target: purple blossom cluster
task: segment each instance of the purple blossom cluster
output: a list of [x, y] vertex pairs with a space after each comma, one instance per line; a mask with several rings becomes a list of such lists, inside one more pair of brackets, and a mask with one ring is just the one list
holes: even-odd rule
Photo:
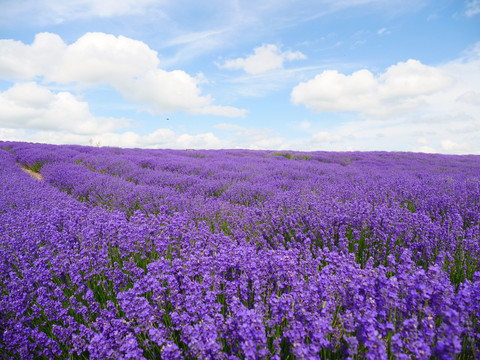
[[[0, 356], [9, 359], [386, 359], [480, 359], [480, 157], [376, 152], [367, 153], [289, 152], [233, 150], [199, 151], [123, 149], [0, 142]], [[33, 179], [22, 167], [41, 173], [43, 180]]]

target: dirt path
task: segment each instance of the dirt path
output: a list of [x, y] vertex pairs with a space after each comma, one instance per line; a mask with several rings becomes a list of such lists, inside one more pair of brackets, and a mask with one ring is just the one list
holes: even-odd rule
[[41, 174], [35, 172], [27, 168], [22, 166], [21, 169], [28, 173], [34, 178], [38, 180], [42, 180], [44, 179]]

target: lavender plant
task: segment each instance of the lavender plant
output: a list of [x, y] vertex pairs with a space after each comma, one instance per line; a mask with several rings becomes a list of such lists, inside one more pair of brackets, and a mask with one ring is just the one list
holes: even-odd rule
[[[206, 151], [143, 150], [2, 142], [0, 146], [0, 355], [12, 359], [347, 359], [480, 359], [480, 156], [454, 156], [401, 153], [313, 153], [234, 150]], [[22, 165], [42, 174], [43, 181], [35, 180], [21, 170]]]

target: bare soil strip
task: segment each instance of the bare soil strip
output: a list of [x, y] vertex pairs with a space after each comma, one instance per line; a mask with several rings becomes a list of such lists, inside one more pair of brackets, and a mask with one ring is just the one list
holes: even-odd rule
[[41, 174], [35, 172], [23, 166], [22, 165], [21, 169], [28, 173], [34, 178], [40, 181], [44, 179]]

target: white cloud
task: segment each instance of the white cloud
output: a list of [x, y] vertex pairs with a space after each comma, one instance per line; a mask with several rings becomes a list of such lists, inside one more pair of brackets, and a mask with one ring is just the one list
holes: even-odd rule
[[465, 11], [466, 16], [471, 17], [472, 17], [480, 13], [480, 0], [470, 0], [472, 1], [468, 1], [466, 5], [466, 13]]
[[[62, 55], [56, 67], [45, 70], [45, 65], [38, 72], [45, 76], [45, 80], [50, 82], [63, 83], [79, 82], [85, 84], [110, 84], [119, 90], [133, 79], [143, 77], [146, 73], [156, 70], [159, 64], [157, 52], [151, 49], [143, 42], [124, 37], [101, 33], [87, 33], [70, 45], [65, 47]], [[57, 37], [56, 43], [62, 40], [56, 34], [38, 34], [33, 45], [39, 40], [47, 43], [50, 38]]]
[[194, 110], [209, 106], [212, 100], [209, 96], [200, 96], [201, 91], [197, 86], [196, 80], [184, 72], [177, 70], [169, 72], [161, 69], [155, 69], [146, 73], [141, 77], [127, 81], [125, 85], [119, 87], [126, 98], [132, 101], [143, 104], [152, 104], [154, 108], [157, 112], [171, 112], [177, 110], [183, 110], [189, 112], [194, 112]]
[[[319, 148], [331, 150], [351, 148], [353, 150], [388, 150], [419, 151], [433, 153], [480, 154], [480, 93], [477, 88], [480, 81], [480, 43], [478, 43], [456, 60], [441, 65], [429, 66], [413, 60], [391, 66], [383, 73], [376, 75], [367, 70], [361, 70], [349, 75], [342, 74], [336, 71], [324, 71], [312, 80], [300, 84], [293, 89], [291, 96], [293, 104], [303, 104], [317, 112], [331, 112], [336, 126], [330, 127], [328, 133], [315, 133], [312, 138], [296, 142], [299, 148], [314, 150]], [[356, 112], [353, 114], [344, 114], [345, 111]], [[339, 141], [327, 143], [332, 139]]]
[[411, 59], [406, 62], [389, 67], [386, 72], [379, 77], [379, 94], [382, 99], [391, 100], [430, 94], [446, 88], [452, 83], [451, 77], [437, 67], [424, 65], [420, 61]]
[[314, 142], [325, 143], [329, 143], [338, 142], [342, 140], [342, 139], [341, 135], [337, 134], [333, 134], [329, 132], [317, 132], [319, 133], [315, 133], [312, 135], [312, 139]]
[[287, 141], [281, 136], [277, 133], [267, 128], [243, 128], [235, 133], [235, 137], [231, 142], [235, 144], [234, 148], [240, 148], [256, 150], [263, 149], [276, 149], [280, 150], [287, 149], [288, 145]]
[[179, 134], [169, 129], [164, 129], [160, 128], [151, 133], [144, 136], [131, 132], [120, 134], [108, 134], [98, 137], [101, 144], [107, 146], [117, 146], [130, 147], [153, 148], [162, 148], [183, 149], [190, 148], [217, 149], [227, 147], [227, 143], [221, 140], [212, 133], [206, 133], [193, 135], [185, 133]]
[[69, 144], [92, 145], [135, 148], [191, 149], [229, 149], [236, 148], [240, 149], [265, 150], [276, 149], [283, 150], [289, 148], [288, 142], [283, 138], [269, 129], [249, 128], [239, 127], [238, 131], [227, 140], [218, 136], [212, 132], [206, 132], [198, 134], [181, 133], [165, 128], [160, 128], [150, 133], [143, 135], [130, 131], [120, 133], [110, 132], [99, 134], [76, 134], [63, 130], [45, 130], [33, 132], [29, 130], [4, 128], [0, 122], [0, 140], [47, 143], [54, 144]]
[[282, 52], [275, 44], [265, 44], [254, 49], [254, 54], [250, 55], [245, 58], [239, 58], [232, 60], [227, 60], [223, 65], [219, 65], [220, 68], [233, 69], [241, 69], [250, 74], [260, 74], [271, 70], [283, 68], [284, 61], [289, 61], [306, 59], [306, 56], [302, 53], [298, 51], [294, 52], [290, 51], [286, 51]]
[[329, 112], [356, 111], [361, 113], [365, 116], [382, 117], [408, 112], [417, 108], [422, 104], [422, 96], [431, 94], [446, 88], [452, 83], [451, 77], [438, 68], [425, 65], [416, 60], [409, 60], [405, 62], [401, 62], [388, 68], [386, 72], [376, 77], [369, 71], [365, 69], [357, 71], [350, 75], [345, 75], [333, 70], [328, 70], [323, 72], [310, 81], [300, 83], [292, 90], [291, 97], [292, 102], [296, 105], [304, 104], [306, 107], [318, 112]]
[[26, 141], [56, 144], [79, 144], [86, 145], [93, 144], [101, 146], [106, 146], [136, 148], [159, 148], [184, 149], [188, 148], [207, 149], [212, 149], [229, 148], [228, 143], [220, 139], [211, 133], [206, 133], [193, 135], [184, 133], [180, 134], [168, 129], [158, 129], [151, 133], [146, 135], [141, 135], [131, 131], [120, 133], [109, 132], [97, 135], [75, 134], [68, 131], [52, 131], [46, 130], [33, 133], [22, 129], [9, 129], [0, 127], [0, 139], [7, 139], [10, 141]]
[[61, 61], [67, 48], [66, 44], [63, 41], [58, 35], [47, 33], [41, 33], [36, 35], [32, 45], [26, 45], [19, 41], [4, 39], [0, 39], [0, 77], [6, 79], [32, 79], [42, 75], [52, 73]]
[[233, 139], [227, 140], [220, 138], [212, 132], [207, 132], [198, 134], [180, 133], [174, 131], [170, 129], [160, 128], [148, 134], [143, 135], [130, 131], [119, 133], [108, 132], [95, 135], [90, 135], [75, 134], [68, 131], [61, 130], [57, 131], [47, 130], [34, 132], [23, 129], [18, 129], [2, 128], [0, 122], [0, 140], [47, 143], [54, 144], [76, 144], [136, 148], [191, 149], [229, 149], [233, 148], [259, 150], [260, 149], [288, 149], [285, 139], [273, 133], [268, 129], [248, 129], [242, 128], [242, 131], [236, 133]]
[[[341, 136], [341, 140], [335, 144], [344, 149], [348, 146], [353, 150], [366, 151], [378, 150], [397, 151], [419, 151], [433, 153], [480, 154], [480, 146], [478, 140], [480, 136], [480, 123], [479, 118], [469, 118], [454, 114], [439, 115], [441, 114], [424, 115], [414, 116], [406, 115], [393, 117], [389, 119], [357, 119], [341, 123], [330, 131], [333, 134]], [[441, 142], [447, 139], [460, 146], [453, 146], [448, 142]]]
[[468, 104], [475, 105], [480, 105], [480, 92], [475, 91], [471, 90], [469, 90], [457, 97], [456, 101]]
[[55, 130], [64, 131], [68, 131], [74, 134], [98, 134], [129, 126], [129, 121], [125, 119], [119, 119], [100, 117], [96, 117], [92, 115], [86, 102], [80, 101], [73, 95], [68, 92], [62, 92], [54, 93], [45, 88], [40, 86], [33, 82], [27, 83], [18, 83], [0, 94], [0, 127], [18, 129]]
[[218, 149], [219, 148], [228, 147], [228, 143], [219, 139], [212, 133], [207, 133], [203, 134], [196, 135], [182, 134], [176, 139], [176, 143], [182, 148], [214, 148]]
[[424, 137], [422, 136], [417, 139], [417, 143], [421, 145], [426, 145], [428, 144], [428, 140]]
[[209, 95], [202, 95], [199, 85], [205, 79], [201, 77], [192, 77], [182, 70], [168, 71], [161, 69], [157, 53], [142, 42], [121, 36], [117, 37], [102, 33], [87, 33], [70, 45], [66, 45], [58, 35], [49, 33], [41, 33], [36, 36], [34, 42], [30, 45], [10, 40], [0, 40], [0, 78], [9, 79], [25, 79], [30, 80], [40, 78], [46, 83], [69, 84], [75, 83], [85, 86], [110, 85], [123, 95], [125, 99], [150, 107], [156, 113], [183, 111], [194, 114], [209, 114], [234, 117], [245, 116], [245, 110], [229, 106], [214, 105], [214, 99]]
[[453, 151], [464, 150], [465, 147], [462, 145], [458, 144], [455, 142], [449, 139], [446, 139], [441, 141], [441, 146], [443, 150], [449, 151]]
[[415, 152], [428, 153], [439, 153], [434, 148], [427, 146], [422, 146], [419, 148], [414, 150]]
[[344, 111], [368, 108], [374, 104], [374, 100], [371, 95], [377, 85], [372, 73], [367, 70], [361, 70], [356, 72], [349, 76], [337, 73], [337, 71], [327, 70], [316, 76], [314, 79], [307, 82], [302, 82], [293, 89], [291, 94], [292, 100], [295, 105], [304, 104], [309, 108], [319, 111]]

